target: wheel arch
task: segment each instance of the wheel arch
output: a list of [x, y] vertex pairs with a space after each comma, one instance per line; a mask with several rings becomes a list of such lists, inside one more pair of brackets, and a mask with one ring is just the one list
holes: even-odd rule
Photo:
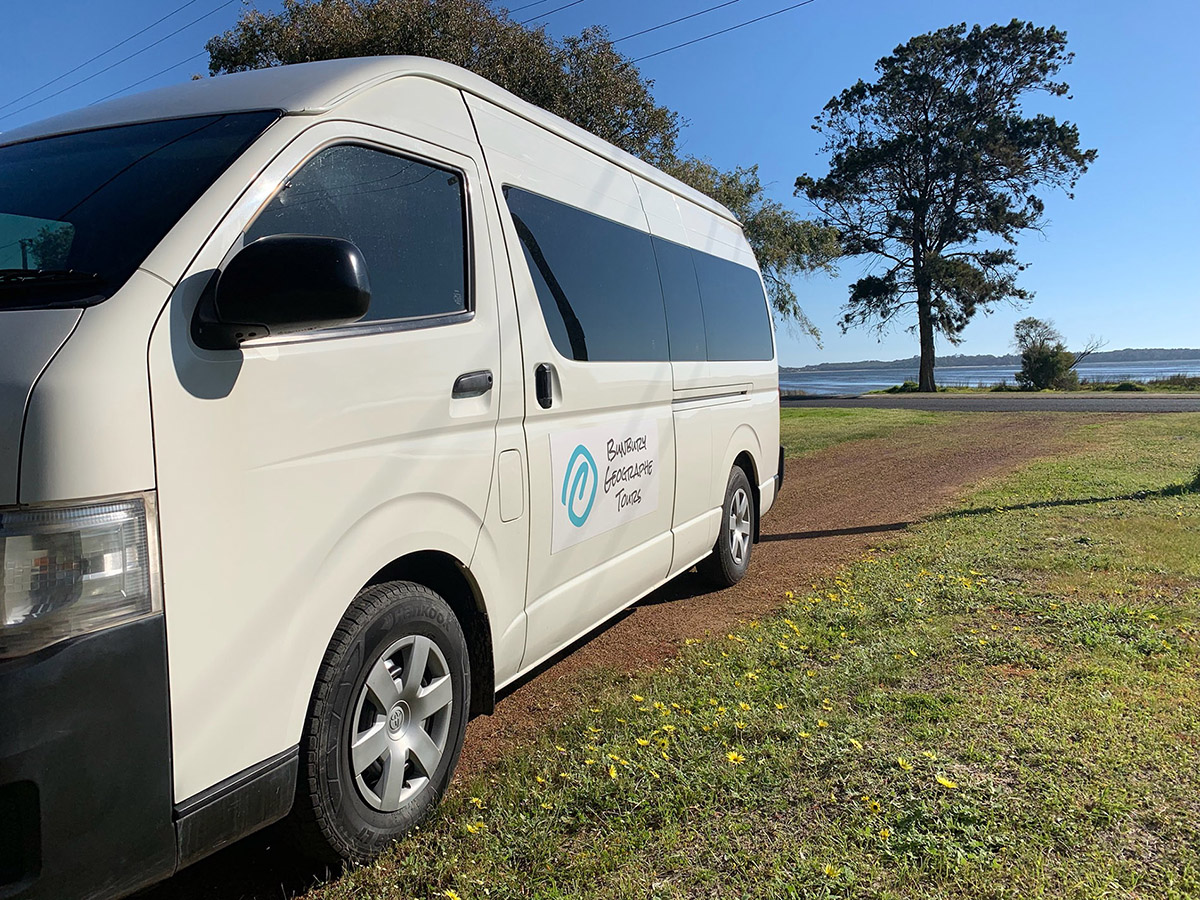
[[448, 603], [458, 619], [466, 638], [472, 675], [469, 717], [493, 712], [495, 695], [495, 672], [490, 625], [482, 590], [468, 567], [450, 553], [436, 550], [423, 550], [406, 554], [384, 565], [363, 584], [363, 588], [390, 581], [408, 581], [420, 584], [436, 592]]

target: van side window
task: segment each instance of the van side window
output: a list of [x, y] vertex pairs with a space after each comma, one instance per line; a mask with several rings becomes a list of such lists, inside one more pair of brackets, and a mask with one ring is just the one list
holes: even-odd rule
[[771, 360], [774, 354], [770, 319], [760, 275], [754, 269], [699, 251], [694, 251], [694, 260], [701, 293], [708, 359], [714, 361], [737, 360]]
[[558, 352], [568, 359], [598, 361], [666, 361], [669, 357], [666, 320], [654, 251], [649, 234], [514, 187], [506, 187], [504, 191], [552, 341]]
[[274, 234], [305, 234], [343, 238], [355, 243], [367, 263], [372, 301], [363, 322], [413, 318], [459, 313], [469, 310], [464, 179], [459, 173], [363, 146], [339, 145], [320, 151], [293, 174], [258, 215], [245, 234], [246, 242]]
[[671, 360], [688, 361], [703, 361], [707, 359], [707, 345], [703, 312], [692, 249], [655, 236], [653, 242], [666, 309], [670, 354]]

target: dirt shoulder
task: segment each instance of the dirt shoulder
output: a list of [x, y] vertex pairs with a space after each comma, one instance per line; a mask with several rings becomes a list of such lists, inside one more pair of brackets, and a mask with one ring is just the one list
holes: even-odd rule
[[475, 720], [469, 728], [459, 768], [460, 777], [479, 772], [511, 748], [529, 741], [538, 731], [587, 699], [578, 689], [581, 675], [599, 668], [626, 672], [663, 663], [685, 639], [728, 630], [739, 621], [765, 615], [782, 605], [784, 591], [815, 582], [910, 523], [941, 509], [981, 479], [1007, 472], [1029, 460], [1068, 449], [1070, 431], [1097, 418], [1075, 414], [1023, 414], [956, 417], [944, 426], [928, 426], [882, 438], [839, 445], [787, 462], [782, 496], [762, 523], [762, 541], [755, 547], [751, 569], [744, 581], [732, 588], [713, 592], [697, 574], [685, 574], [642, 600], [625, 616], [499, 701], [494, 715]]

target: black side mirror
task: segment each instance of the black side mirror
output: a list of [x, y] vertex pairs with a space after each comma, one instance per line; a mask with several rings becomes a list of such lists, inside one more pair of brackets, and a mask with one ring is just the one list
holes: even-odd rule
[[369, 308], [370, 290], [365, 261], [357, 247], [349, 241], [331, 237], [283, 234], [260, 238], [247, 245], [231, 259], [199, 305], [192, 327], [193, 340], [204, 349], [234, 349], [246, 340], [352, 323], [363, 317]]

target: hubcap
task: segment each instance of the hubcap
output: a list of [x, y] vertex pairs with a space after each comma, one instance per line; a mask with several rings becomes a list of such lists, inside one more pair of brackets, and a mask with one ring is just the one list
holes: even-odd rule
[[728, 537], [731, 556], [735, 564], [739, 566], [744, 565], [749, 556], [752, 536], [751, 519], [751, 501], [744, 488], [738, 488], [732, 496], [728, 514]]
[[355, 710], [349, 748], [350, 766], [362, 798], [375, 809], [393, 813], [430, 781], [446, 750], [453, 702], [453, 691], [449, 668], [443, 653], [434, 641], [419, 634], [398, 639], [379, 657], [369, 671]]

